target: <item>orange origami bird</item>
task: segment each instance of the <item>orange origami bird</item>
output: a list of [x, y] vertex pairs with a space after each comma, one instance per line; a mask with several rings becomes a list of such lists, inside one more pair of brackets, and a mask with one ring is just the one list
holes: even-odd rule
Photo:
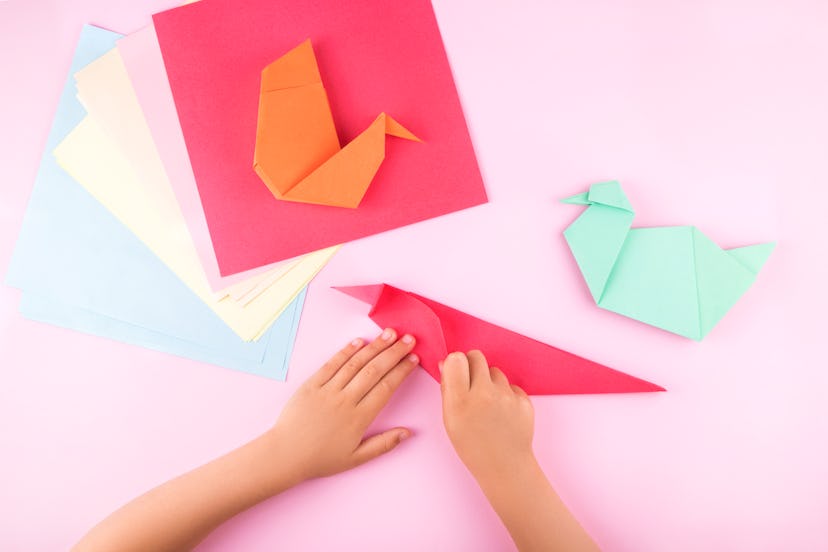
[[385, 156], [385, 134], [420, 142], [418, 138], [385, 113], [381, 113], [370, 126], [342, 149], [340, 145], [327, 97], [310, 40], [307, 40], [264, 68], [262, 72], [254, 162], [254, 169], [277, 199], [300, 202], [354, 208], [358, 206]]

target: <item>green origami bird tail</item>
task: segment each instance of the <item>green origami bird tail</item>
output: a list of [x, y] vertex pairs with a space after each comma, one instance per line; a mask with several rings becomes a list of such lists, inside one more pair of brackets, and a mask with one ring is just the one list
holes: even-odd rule
[[762, 267], [765, 263], [775, 247], [775, 242], [768, 242], [730, 249], [726, 250], [729, 255], [738, 261], [754, 274], [758, 274]]
[[564, 235], [596, 303], [600, 300], [622, 247], [632, 224], [634, 211], [617, 180], [593, 184], [588, 192], [565, 198], [562, 202], [571, 204], [588, 205], [587, 209], [564, 231]]

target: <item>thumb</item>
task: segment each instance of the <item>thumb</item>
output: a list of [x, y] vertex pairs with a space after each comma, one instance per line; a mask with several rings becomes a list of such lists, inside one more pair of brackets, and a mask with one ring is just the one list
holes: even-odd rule
[[370, 437], [363, 440], [354, 452], [355, 465], [359, 465], [364, 463], [392, 450], [402, 441], [410, 437], [411, 433], [407, 428], [400, 428], [398, 427]]

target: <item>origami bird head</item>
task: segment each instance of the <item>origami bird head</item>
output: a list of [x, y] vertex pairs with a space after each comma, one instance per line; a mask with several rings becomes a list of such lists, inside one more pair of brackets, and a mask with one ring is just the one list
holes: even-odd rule
[[618, 181], [607, 181], [591, 185], [589, 191], [560, 200], [564, 203], [583, 205], [602, 205], [608, 207], [622, 210], [630, 213], [634, 213], [632, 207]]

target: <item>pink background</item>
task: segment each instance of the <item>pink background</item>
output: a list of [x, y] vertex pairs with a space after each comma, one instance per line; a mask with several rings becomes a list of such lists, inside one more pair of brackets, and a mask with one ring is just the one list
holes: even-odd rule
[[[147, 488], [236, 446], [268, 427], [293, 389], [344, 341], [375, 332], [362, 305], [328, 288], [332, 285], [387, 281], [666, 386], [665, 395], [536, 397], [538, 456], [561, 495], [604, 549], [625, 551], [742, 550], [815, 550], [826, 546], [828, 502], [828, 372], [822, 346], [826, 292], [825, 158], [828, 153], [828, 4], [820, 1], [526, 2], [519, 8], [493, 2], [439, 0], [435, 6], [492, 204], [346, 245], [311, 286], [287, 383], [277, 383], [24, 320], [16, 311], [20, 292], [0, 286], [0, 550], [63, 550], [108, 512]], [[509, 550], [510, 539], [449, 447], [441, 428], [438, 387], [421, 371], [404, 386], [377, 425], [408, 424], [416, 436], [386, 458], [341, 476], [303, 485], [240, 516], [213, 533], [201, 550]], [[595, 308], [560, 236], [579, 209], [555, 201], [604, 178], [620, 178], [632, 199], [639, 225], [694, 223], [724, 247], [776, 239], [778, 247], [752, 289], [700, 345]], [[0, 124], [0, 271], [5, 272], [81, 23], [92, 22], [127, 33], [173, 1], [0, 0], [0, 73], [4, 74]]]

